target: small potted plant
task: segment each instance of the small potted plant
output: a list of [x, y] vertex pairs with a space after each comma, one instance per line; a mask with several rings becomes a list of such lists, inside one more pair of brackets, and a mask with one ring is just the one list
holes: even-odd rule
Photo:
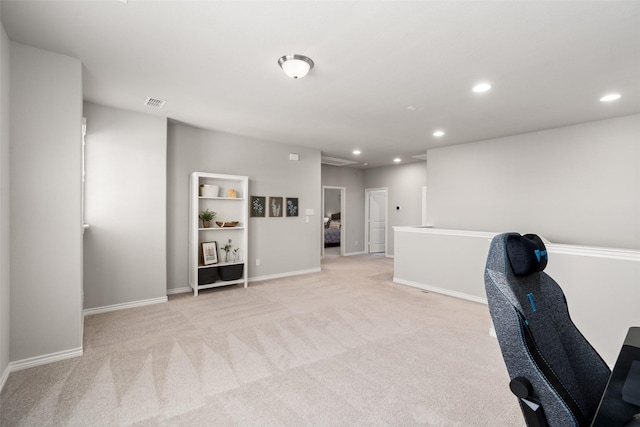
[[206, 210], [200, 212], [199, 217], [199, 219], [203, 221], [202, 222], [203, 228], [209, 228], [212, 220], [217, 216], [216, 212], [211, 211], [207, 208]]

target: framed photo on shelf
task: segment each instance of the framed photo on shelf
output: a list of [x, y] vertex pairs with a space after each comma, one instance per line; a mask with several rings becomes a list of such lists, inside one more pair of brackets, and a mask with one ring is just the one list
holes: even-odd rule
[[298, 217], [298, 198], [291, 198], [287, 197], [286, 200], [286, 216], [289, 217]]
[[269, 216], [272, 217], [282, 217], [283, 215], [283, 198], [281, 197], [269, 197]]
[[262, 196], [251, 196], [250, 217], [266, 217], [266, 197]]
[[209, 265], [218, 263], [217, 246], [217, 242], [214, 241], [210, 242], [202, 242], [202, 259], [204, 265]]

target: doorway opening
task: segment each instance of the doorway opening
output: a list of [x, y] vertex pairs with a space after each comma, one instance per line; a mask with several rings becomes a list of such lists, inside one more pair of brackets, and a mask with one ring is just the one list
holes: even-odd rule
[[323, 186], [322, 208], [323, 236], [321, 240], [322, 244], [322, 249], [321, 258], [329, 255], [336, 256], [345, 256], [345, 228], [346, 224], [345, 205], [345, 187]]
[[388, 188], [373, 188], [371, 189], [365, 189], [365, 252], [370, 253], [384, 253], [386, 256], [387, 246], [387, 206]]

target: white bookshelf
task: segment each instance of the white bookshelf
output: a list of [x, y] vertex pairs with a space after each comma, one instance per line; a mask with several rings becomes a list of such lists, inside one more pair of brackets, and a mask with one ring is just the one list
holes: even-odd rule
[[[228, 285], [242, 284], [247, 287], [248, 267], [247, 263], [248, 237], [248, 177], [213, 173], [193, 172], [190, 178], [189, 237], [189, 285], [197, 297], [199, 290]], [[203, 260], [202, 247], [203, 242], [217, 242], [217, 263], [205, 265]], [[199, 218], [199, 214], [206, 209], [216, 212], [216, 217], [212, 220], [209, 228], [205, 228]], [[222, 249], [230, 238], [233, 250], [238, 248], [235, 260], [231, 251], [229, 260], [225, 260], [225, 253]], [[201, 185], [218, 186], [219, 190], [216, 195], [201, 195]], [[223, 280], [231, 269], [237, 270], [241, 268], [242, 272], [240, 277], [229, 280]], [[238, 221], [238, 225], [234, 227], [221, 227], [215, 224], [217, 220], [227, 222]], [[236, 197], [227, 197], [228, 190], [236, 190]]]

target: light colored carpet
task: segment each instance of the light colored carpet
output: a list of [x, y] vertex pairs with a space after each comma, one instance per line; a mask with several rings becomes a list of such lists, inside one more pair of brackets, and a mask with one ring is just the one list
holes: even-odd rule
[[260, 282], [247, 288], [227, 287], [203, 292], [198, 298], [188, 294], [173, 295], [168, 303], [90, 316], [85, 319], [84, 356], [12, 373], [0, 396], [0, 421], [2, 426], [307, 426], [413, 426], [524, 426], [516, 400], [508, 390], [508, 378], [496, 340], [488, 335], [490, 321], [487, 306], [392, 284], [393, 261], [379, 256], [355, 256], [325, 259], [320, 273]]

